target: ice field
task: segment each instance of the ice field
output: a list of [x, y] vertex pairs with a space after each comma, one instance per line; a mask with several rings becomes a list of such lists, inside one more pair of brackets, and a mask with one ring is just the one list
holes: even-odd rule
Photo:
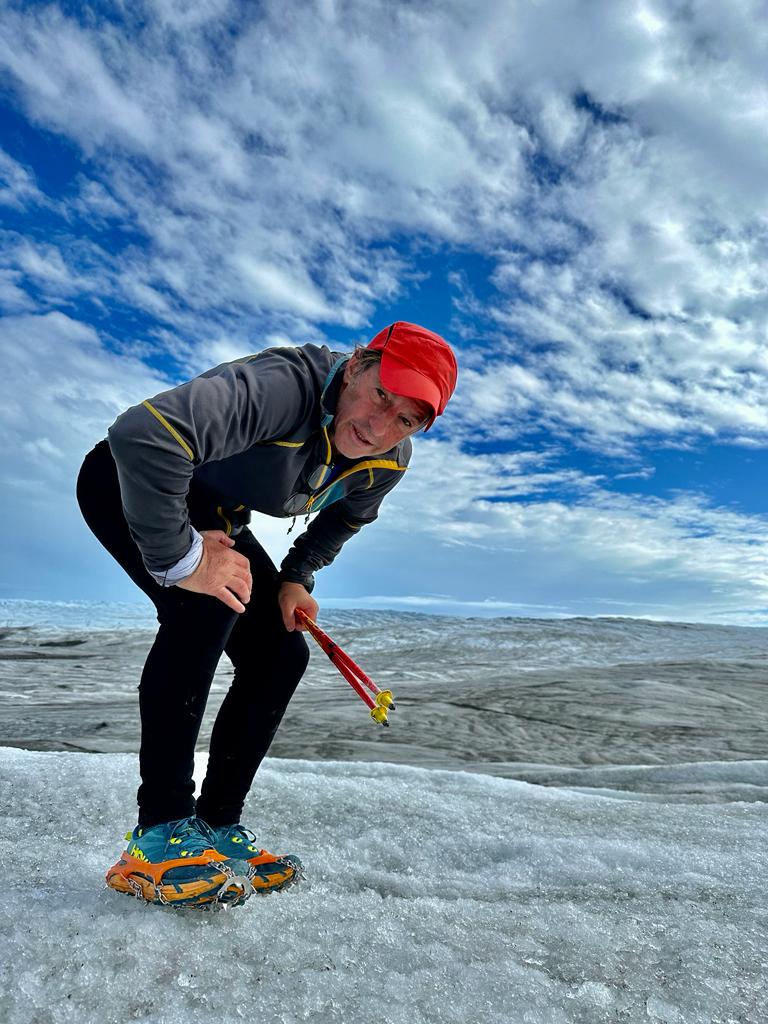
[[[400, 704], [388, 731], [376, 728], [327, 660], [316, 656], [250, 797], [245, 821], [267, 848], [301, 856], [308, 879], [296, 888], [220, 913], [151, 908], [103, 887], [104, 872], [123, 848], [122, 833], [134, 824], [137, 674], [151, 638], [151, 619], [96, 606], [36, 606], [9, 602], [0, 613], [0, 850], [7, 878], [0, 894], [4, 927], [0, 1009], [2, 1024], [254, 1021], [264, 1024], [641, 1024], [763, 1024], [768, 1017], [768, 896], [765, 630], [623, 620], [464, 620], [386, 613], [333, 613], [322, 624], [379, 682], [391, 686]], [[217, 676], [210, 715], [232, 671], [224, 661]]]
[[[320, 623], [381, 686], [391, 687], [399, 705], [389, 730], [374, 729], [356, 697], [310, 640], [311, 664], [270, 752], [279, 757], [393, 762], [439, 768], [461, 768], [534, 781], [534, 767], [558, 765], [579, 769], [602, 765], [649, 765], [765, 759], [768, 727], [768, 629], [611, 619], [467, 619], [388, 612], [333, 612], [323, 613]], [[0, 601], [0, 744], [34, 749], [114, 752], [138, 750], [137, 684], [156, 624], [149, 605], [67, 604]], [[229, 683], [232, 665], [221, 659], [200, 740], [204, 749], [215, 711]]]
[[[579, 793], [475, 774], [376, 764], [269, 761], [247, 808], [265, 844], [302, 855], [309, 880], [286, 893], [251, 899], [243, 908], [217, 913], [157, 909], [102, 888], [103, 871], [122, 847], [116, 831], [134, 794], [134, 761], [130, 755], [19, 751], [0, 750], [4, 816], [0, 847], [7, 872], [0, 899], [5, 929], [0, 1018], [10, 1024], [38, 1022], [204, 1022], [244, 1019], [270, 1024], [344, 1021], [371, 1024], [523, 1024], [598, 1024], [610, 1021], [739, 1024], [764, 1022], [768, 931], [764, 803], [687, 805]], [[745, 784], [768, 799], [768, 765], [754, 763], [721, 768], [723, 781]], [[684, 770], [690, 785], [709, 767], [692, 765]]]

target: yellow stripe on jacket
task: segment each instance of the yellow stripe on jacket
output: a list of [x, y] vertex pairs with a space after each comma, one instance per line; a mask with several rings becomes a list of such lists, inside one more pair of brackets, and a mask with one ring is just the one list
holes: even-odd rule
[[146, 399], [143, 404], [170, 433], [183, 449], [193, 462], [195, 457], [193, 450], [178, 432], [158, 410]]

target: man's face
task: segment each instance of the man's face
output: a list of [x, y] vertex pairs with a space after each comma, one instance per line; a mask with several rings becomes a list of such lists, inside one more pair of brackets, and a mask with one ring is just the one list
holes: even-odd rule
[[372, 365], [361, 371], [353, 355], [347, 364], [334, 418], [333, 445], [337, 452], [348, 458], [379, 455], [388, 451], [404, 438], [418, 430], [430, 414], [424, 403], [388, 392], [381, 384], [378, 365]]

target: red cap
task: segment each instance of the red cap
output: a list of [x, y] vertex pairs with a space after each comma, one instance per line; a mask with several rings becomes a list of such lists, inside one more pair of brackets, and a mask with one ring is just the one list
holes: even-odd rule
[[434, 412], [425, 429], [429, 429], [436, 417], [442, 414], [455, 388], [457, 379], [457, 365], [455, 355], [446, 341], [434, 332], [416, 324], [398, 321], [378, 333], [366, 347], [382, 353], [380, 376], [381, 382], [386, 389], [396, 394], [426, 402]]

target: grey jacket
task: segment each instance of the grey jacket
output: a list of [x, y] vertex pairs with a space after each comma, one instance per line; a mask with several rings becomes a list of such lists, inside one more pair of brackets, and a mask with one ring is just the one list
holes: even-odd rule
[[307, 480], [317, 467], [331, 462], [330, 431], [348, 355], [313, 345], [296, 348], [276, 348], [217, 366], [198, 377], [127, 410], [109, 427], [108, 440], [117, 466], [124, 513], [148, 571], [160, 575], [188, 554], [192, 541], [191, 525], [200, 530], [219, 528], [234, 536], [249, 522], [251, 508], [276, 517], [291, 517], [284, 505], [298, 494], [309, 495], [299, 514], [319, 513], [295, 542], [281, 565], [280, 579], [314, 586], [314, 571], [332, 562], [347, 539], [376, 518], [381, 500], [400, 480], [412, 454], [408, 438], [383, 455], [355, 460], [337, 458], [322, 485], [312, 493]]

